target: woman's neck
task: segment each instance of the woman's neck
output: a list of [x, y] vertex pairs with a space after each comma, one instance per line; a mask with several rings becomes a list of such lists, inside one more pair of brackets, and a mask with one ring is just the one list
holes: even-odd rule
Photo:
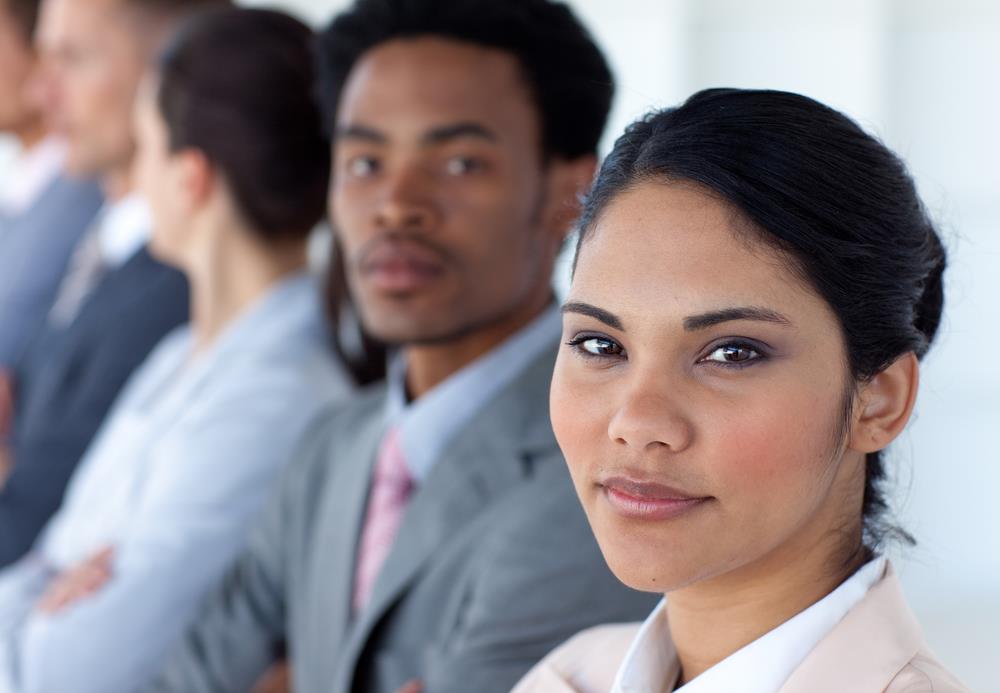
[[[830, 594], [864, 562], [864, 551], [847, 551], [852, 557], [844, 561], [844, 536], [827, 535], [819, 540], [803, 540], [782, 547], [755, 562], [735, 570], [670, 593], [667, 600], [668, 623], [681, 666], [681, 683], [686, 683]], [[860, 530], [856, 542], [860, 548]]]
[[269, 245], [256, 241], [249, 229], [236, 229], [228, 233], [211, 236], [212, 240], [186, 268], [191, 291], [191, 324], [194, 336], [194, 349], [197, 354], [210, 347], [231, 322], [242, 314], [280, 281], [304, 269], [306, 265], [305, 244], [300, 242]]

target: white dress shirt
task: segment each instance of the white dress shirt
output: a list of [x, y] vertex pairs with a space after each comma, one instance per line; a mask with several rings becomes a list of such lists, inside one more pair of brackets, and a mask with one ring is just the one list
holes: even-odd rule
[[62, 171], [66, 150], [65, 143], [57, 137], [49, 136], [34, 146], [22, 151], [13, 162], [8, 173], [5, 177], [3, 187], [0, 191], [0, 217], [15, 217], [24, 213], [34, 205], [49, 185], [53, 183]]
[[[0, 693], [100, 693], [132, 691], [156, 674], [171, 645], [187, 627], [203, 594], [218, 581], [236, 555], [309, 420], [326, 404], [349, 391], [348, 378], [329, 349], [316, 283], [299, 275], [280, 284], [229, 325], [207, 352], [193, 354], [191, 329], [185, 326], [168, 335], [131, 379], [73, 477], [64, 502], [29, 556], [0, 573]], [[50, 617], [32, 610], [54, 576], [108, 546], [114, 547], [113, 578], [99, 592]]]
[[495, 348], [458, 371], [415, 401], [408, 403], [405, 384], [406, 360], [400, 355], [390, 361], [387, 382], [388, 387], [386, 416], [387, 426], [399, 426], [400, 442], [408, 470], [417, 484], [425, 479], [449, 442], [502, 388], [509, 384], [547, 349], [553, 349], [561, 333], [561, 314], [558, 306], [552, 305], [534, 320]]
[[[818, 644], [868, 592], [881, 579], [886, 568], [886, 559], [879, 557], [867, 563], [831, 593], [784, 623], [739, 650], [676, 690], [676, 693], [774, 693]], [[645, 621], [622, 662], [612, 688], [612, 693], [666, 693], [673, 690], [680, 673], [679, 664], [672, 650], [665, 598]]]

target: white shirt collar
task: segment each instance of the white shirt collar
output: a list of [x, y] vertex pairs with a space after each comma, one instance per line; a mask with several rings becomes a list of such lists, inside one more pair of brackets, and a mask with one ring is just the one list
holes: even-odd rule
[[[727, 693], [733, 691], [744, 693], [775, 693], [819, 643], [883, 576], [886, 566], [885, 557], [877, 557], [862, 567], [830, 594], [771, 631], [739, 650], [678, 689], [675, 693]], [[670, 691], [679, 674], [679, 665], [672, 647], [664, 598], [643, 624], [620, 666], [611, 693], [642, 693]]]
[[558, 306], [554, 304], [532, 322], [504, 342], [451, 376], [414, 402], [407, 402], [405, 390], [406, 363], [400, 354], [392, 359], [389, 366], [386, 423], [399, 426], [401, 445], [408, 469], [417, 483], [424, 480], [454, 435], [466, 424], [505, 386], [511, 382], [546, 349], [553, 348], [561, 332], [561, 314]]
[[6, 216], [15, 217], [28, 211], [59, 175], [65, 160], [66, 150], [65, 143], [57, 137], [49, 136], [33, 146], [22, 151], [13, 163], [2, 187], [3, 192], [0, 196], [0, 213]]
[[150, 238], [152, 223], [150, 211], [144, 200], [136, 194], [129, 194], [116, 202], [106, 203], [100, 212], [96, 222], [98, 231], [102, 259], [110, 268], [116, 268], [125, 264]]

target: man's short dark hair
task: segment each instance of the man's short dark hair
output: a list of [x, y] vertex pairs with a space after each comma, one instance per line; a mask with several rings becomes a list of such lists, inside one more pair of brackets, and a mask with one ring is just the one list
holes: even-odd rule
[[544, 154], [569, 159], [595, 153], [605, 126], [614, 91], [613, 78], [607, 62], [588, 31], [564, 3], [547, 0], [356, 0], [352, 7], [336, 17], [319, 38], [321, 93], [329, 124], [334, 122], [341, 93], [353, 65], [371, 48], [393, 39], [421, 36], [437, 36], [504, 51], [514, 55], [520, 63], [540, 115]]
[[232, 0], [118, 0], [122, 7], [159, 20], [175, 21], [189, 15], [206, 9], [228, 7], [232, 5]]

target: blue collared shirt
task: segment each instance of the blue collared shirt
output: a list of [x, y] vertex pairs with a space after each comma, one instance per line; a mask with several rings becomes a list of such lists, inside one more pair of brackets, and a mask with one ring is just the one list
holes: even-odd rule
[[425, 479], [445, 448], [459, 431], [495, 396], [547, 349], [551, 348], [561, 333], [561, 314], [558, 306], [554, 304], [534, 320], [500, 345], [450, 376], [416, 401], [408, 402], [405, 388], [406, 362], [402, 354], [397, 354], [390, 362], [387, 379], [388, 391], [385, 417], [387, 426], [399, 426], [403, 453], [410, 472], [417, 484]]

